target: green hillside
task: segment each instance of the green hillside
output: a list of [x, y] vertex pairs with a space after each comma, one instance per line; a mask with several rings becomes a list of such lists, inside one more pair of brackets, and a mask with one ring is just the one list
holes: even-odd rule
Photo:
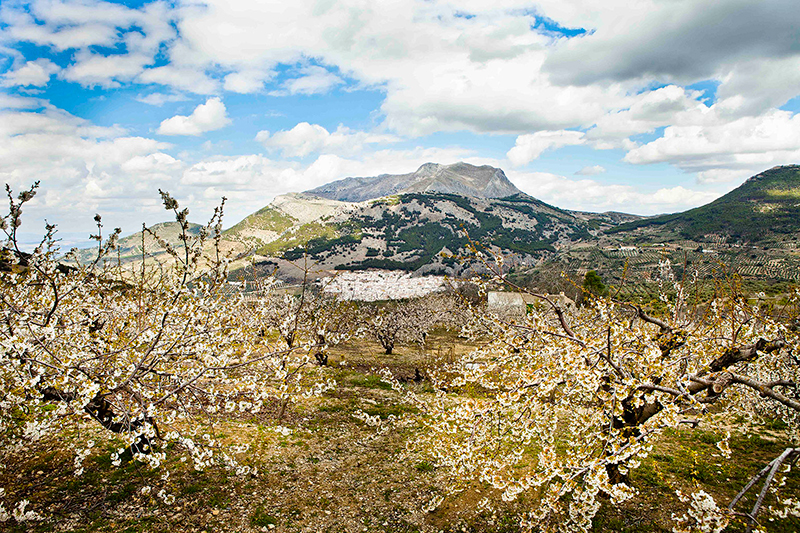
[[450, 270], [458, 261], [445, 255], [466, 251], [470, 239], [482, 246], [498, 248], [508, 253], [531, 257], [555, 251], [555, 244], [593, 238], [587, 221], [578, 219], [571, 214], [527, 196], [519, 194], [500, 199], [481, 199], [441, 193], [411, 193], [387, 197], [364, 204], [340, 218], [321, 219], [285, 232], [281, 237], [258, 250], [258, 254], [282, 257], [293, 261], [308, 253], [312, 259], [339, 269], [362, 269], [371, 268], [415, 270], [430, 264], [439, 270]]
[[606, 233], [635, 232], [637, 237], [651, 237], [661, 239], [678, 238], [701, 242], [717, 240], [722, 237], [734, 242], [754, 242], [783, 240], [796, 238], [800, 229], [800, 165], [775, 167], [750, 178], [741, 186], [711, 203], [685, 212], [646, 219], [619, 225]]
[[243, 234], [249, 230], [282, 232], [293, 226], [297, 222], [294, 218], [271, 206], [267, 206], [248, 216], [235, 225], [223, 232], [226, 237], [231, 237]]

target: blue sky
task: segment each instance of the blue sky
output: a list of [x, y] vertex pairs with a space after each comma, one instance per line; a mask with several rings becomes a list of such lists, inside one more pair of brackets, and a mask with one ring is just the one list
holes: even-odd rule
[[170, 190], [202, 220], [223, 195], [229, 198], [228, 226], [270, 202], [276, 195], [305, 190], [345, 176], [408, 172], [427, 162], [489, 164], [503, 168], [518, 188], [563, 208], [648, 214], [678, 211], [706, 203], [768, 167], [800, 161], [800, 48], [794, 28], [800, 26], [800, 11], [788, 0], [714, 2], [710, 0], [644, 1], [630, 11], [621, 0], [458, 2], [407, 0], [379, 4], [360, 0], [293, 2], [235, 1], [121, 2], [54, 0], [27, 2], [4, 0], [0, 6], [0, 177], [17, 190], [39, 179], [42, 191], [29, 209], [26, 230], [33, 232], [43, 219], [58, 223], [69, 241], [91, 230], [94, 212], [102, 213], [107, 226], [121, 226], [127, 232], [164, 219], [157, 200], [158, 188]]

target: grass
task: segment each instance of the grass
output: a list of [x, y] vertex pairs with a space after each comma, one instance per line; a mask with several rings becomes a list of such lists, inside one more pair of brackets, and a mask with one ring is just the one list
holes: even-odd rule
[[360, 376], [351, 378], [348, 380], [350, 385], [357, 387], [361, 387], [365, 388], [374, 389], [391, 390], [391, 384], [383, 381], [381, 377], [377, 375], [368, 375], [364, 376]]

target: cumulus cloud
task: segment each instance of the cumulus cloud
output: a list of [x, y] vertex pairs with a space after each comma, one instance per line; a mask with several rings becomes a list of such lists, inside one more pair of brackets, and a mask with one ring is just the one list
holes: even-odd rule
[[283, 84], [283, 88], [269, 93], [274, 96], [282, 96], [300, 94], [306, 95], [323, 94], [329, 91], [333, 88], [344, 83], [344, 80], [326, 69], [316, 65], [310, 65], [302, 68], [299, 72], [300, 76], [286, 80]]
[[[163, 2], [150, 2], [138, 8], [131, 8], [115, 3], [92, 0], [81, 2], [64, 2], [45, 0], [36, 0], [27, 4], [9, 3], [0, 7], [0, 22], [6, 26], [0, 40], [32, 43], [36, 45], [50, 47], [56, 51], [75, 50], [73, 63], [66, 68], [64, 75], [66, 79], [87, 85], [99, 85], [105, 87], [118, 86], [119, 82], [129, 81], [143, 70], [145, 66], [152, 63], [162, 44], [174, 38], [176, 34], [172, 23], [173, 11]], [[112, 55], [104, 55], [95, 51], [98, 46], [117, 50]]]
[[170, 65], [144, 69], [137, 77], [136, 81], [143, 84], [152, 84], [154, 83], [168, 86], [176, 90], [190, 92], [197, 94], [210, 94], [218, 92], [219, 84], [216, 80], [210, 78], [201, 70], [195, 68], [177, 67]]
[[[255, 0], [212, 0], [174, 4], [151, 1], [138, 8], [97, 0], [74, 2], [34, 0], [25, 4], [5, 1], [0, 6], [0, 48], [5, 52], [24, 42], [71, 58], [61, 71], [54, 63], [13, 52], [14, 68], [4, 75], [2, 85], [35, 89], [54, 76], [83, 85], [105, 87], [147, 85], [139, 100], [156, 106], [182, 98], [179, 93], [218, 96], [223, 90], [242, 94], [321, 95], [336, 89], [371, 89], [381, 96], [379, 129], [411, 138], [449, 130], [518, 135], [507, 156], [515, 166], [531, 162], [545, 151], [575, 144], [626, 151], [625, 161], [634, 164], [668, 163], [706, 183], [730, 183], [773, 165], [800, 160], [796, 118], [776, 108], [797, 95], [800, 78], [800, 54], [794, 30], [800, 23], [794, 0], [643, 2], [634, 10], [622, 0], [538, 0], [535, 13], [524, 0], [446, 2], [401, 0], [376, 10], [359, 0], [324, 3], [294, 2], [279, 7]], [[295, 171], [304, 179], [315, 176], [352, 172], [393, 172], [411, 165], [417, 156], [399, 150], [369, 151], [387, 140], [341, 126], [332, 132], [309, 121], [286, 131], [259, 133], [259, 142], [282, 157], [320, 156], [308, 168], [296, 162], [218, 161], [219, 169], [238, 168], [232, 175], [274, 176], [273, 172]], [[4, 131], [20, 126], [24, 138], [66, 135], [66, 144], [88, 155], [90, 145], [118, 146], [128, 134], [118, 129], [105, 131], [62, 115], [38, 99], [0, 94], [0, 108], [40, 110], [23, 118], [7, 116]], [[109, 172], [124, 176], [155, 161], [174, 179], [198, 162], [178, 154], [174, 162], [153, 155], [162, 151], [139, 140], [142, 150], [112, 165], [70, 165], [66, 175], [92, 175], [86, 189], [97, 196], [123, 190]], [[189, 115], [167, 118], [158, 129], [161, 134], [196, 135], [224, 126], [230, 120], [221, 99], [211, 98]], [[584, 35], [570, 39], [535, 27], [543, 15], [567, 27], [588, 29]], [[575, 192], [574, 184], [640, 201], [630, 190], [602, 188], [598, 182], [549, 180]], [[685, 86], [706, 79], [718, 84], [716, 102]], [[694, 198], [690, 185], [666, 186], [660, 197]], [[206, 185], [200, 199], [223, 190], [224, 184]], [[240, 183], [237, 194], [268, 193]], [[44, 158], [60, 172], [59, 159]], [[457, 10], [476, 15], [470, 18], [459, 16]]]
[[631, 136], [653, 132], [658, 128], [672, 124], [687, 125], [700, 125], [717, 122], [723, 120], [719, 111], [725, 106], [718, 104], [712, 109], [696, 99], [699, 93], [672, 84], [655, 90], [642, 93], [629, 98], [627, 107], [607, 114], [597, 120], [593, 128], [587, 131], [586, 139], [594, 147], [600, 149], [622, 148], [629, 149], [634, 145], [628, 141]]
[[594, 165], [592, 166], [587, 166], [583, 168], [575, 173], [577, 175], [594, 175], [601, 174], [606, 172], [606, 170], [603, 166], [599, 165]]
[[149, 55], [141, 54], [112, 55], [108, 56], [100, 54], [86, 52], [77, 54], [75, 62], [64, 70], [63, 75], [64, 79], [86, 86], [99, 86], [107, 88], [120, 87], [122, 82], [132, 81], [153, 59]]
[[517, 137], [515, 145], [507, 154], [508, 158], [514, 166], [520, 166], [526, 164], [540, 156], [544, 151], [570, 145], [578, 145], [584, 143], [584, 133], [579, 131], [573, 131], [561, 130], [559, 131], [542, 131], [531, 134], [521, 135]]
[[265, 80], [271, 78], [273, 74], [270, 72], [266, 73], [260, 70], [254, 69], [244, 71], [234, 72], [227, 75], [224, 80], [224, 89], [230, 91], [242, 94], [254, 93], [264, 89]]
[[403, 173], [412, 172], [426, 162], [435, 161], [453, 162], [463, 160], [476, 164], [485, 164], [486, 160], [470, 157], [471, 153], [463, 149], [419, 148], [407, 150], [379, 150], [354, 159], [331, 154], [322, 154], [309, 164], [276, 160], [255, 154], [229, 157], [209, 157], [188, 167], [183, 173], [180, 181], [183, 191], [193, 198], [206, 199], [204, 205], [213, 205], [223, 195], [231, 200], [226, 209], [229, 219], [233, 223], [268, 204], [276, 195], [312, 189], [328, 182], [350, 176], [374, 176], [383, 173]]
[[753, 57], [778, 58], [799, 54], [795, 33], [800, 21], [800, 13], [794, 0], [770, 0], [758, 2], [739, 0], [720, 2], [713, 0], [697, 0], [689, 2], [646, 2], [641, 9], [628, 9], [626, 3], [612, 0], [588, 9], [595, 15], [593, 31], [579, 38], [561, 42], [557, 50], [549, 56], [545, 68], [562, 84], [588, 84], [600, 81], [621, 81], [646, 78], [690, 82], [715, 77], [721, 68]]
[[156, 92], [145, 95], [140, 95], [135, 98], [135, 100], [149, 105], [157, 106], [161, 106], [167, 103], [185, 101], [189, 99], [185, 95], [178, 93], [162, 93]]
[[630, 150], [623, 159], [627, 162], [637, 164], [670, 163], [688, 172], [700, 172], [701, 181], [713, 182], [734, 179], [778, 164], [795, 163], [800, 159], [800, 116], [787, 111], [775, 110], [762, 116], [741, 118], [733, 121], [701, 125], [670, 126], [666, 128], [662, 137]]
[[176, 181], [182, 164], [164, 153], [171, 145], [151, 139], [129, 136], [121, 129], [100, 127], [48, 105], [42, 111], [8, 110], [0, 113], [0, 180], [19, 190], [37, 180], [41, 181], [42, 191], [28, 211], [25, 224], [29, 232], [41, 228], [31, 220], [45, 218], [68, 229], [91, 228], [91, 215], [95, 212], [116, 213], [116, 217], [128, 220], [135, 229], [134, 220], [140, 222], [145, 207], [158, 208], [155, 193], [159, 187], [170, 188]]
[[177, 115], [171, 118], [162, 121], [156, 133], [164, 135], [185, 135], [196, 136], [209, 131], [220, 129], [230, 124], [231, 120], [228, 118], [225, 106], [220, 98], [209, 98], [205, 103], [197, 106], [190, 116]]
[[46, 102], [40, 99], [32, 97], [20, 96], [0, 93], [0, 110], [7, 109], [33, 109], [45, 107]]
[[507, 176], [518, 188], [535, 197], [563, 208], [598, 212], [607, 211], [620, 211], [646, 215], [681, 211], [708, 203], [721, 195], [717, 192], [689, 189], [682, 186], [666, 187], [650, 192], [644, 192], [630, 185], [602, 183], [591, 179], [581, 179], [577, 180], [550, 173], [508, 171]]
[[361, 86], [384, 89], [386, 96], [381, 108], [389, 128], [406, 135], [424, 135], [438, 131], [514, 132], [519, 134], [539, 130], [555, 130], [590, 124], [607, 110], [614, 108], [627, 91], [620, 87], [557, 87], [540, 72], [552, 37], [530, 29], [537, 19], [522, 1], [491, 7], [474, 4], [459, 6], [479, 15], [469, 19], [459, 16], [455, 7], [444, 3], [403, 0], [380, 10], [366, 9], [358, 2], [338, 2], [327, 5], [296, 3], [276, 10], [257, 2], [239, 2], [235, 7], [229, 2], [211, 0], [201, 9], [185, 9], [179, 22], [181, 39], [170, 51], [174, 64], [220, 66], [237, 74], [280, 64], [291, 65], [313, 57], [318, 64], [308, 65], [270, 91], [273, 95], [320, 94], [345, 83], [339, 71]]
[[398, 141], [397, 137], [390, 135], [355, 131], [341, 125], [332, 133], [320, 125], [303, 122], [298, 124], [290, 130], [284, 130], [271, 134], [268, 130], [261, 131], [256, 135], [256, 140], [262, 143], [267, 149], [280, 151], [284, 157], [304, 157], [313, 153], [326, 152], [354, 154], [361, 151], [365, 144], [368, 145], [390, 143]]
[[47, 85], [52, 75], [59, 71], [60, 67], [48, 59], [41, 58], [33, 61], [28, 61], [24, 64], [3, 76], [3, 85], [8, 86], [30, 86], [41, 87]]

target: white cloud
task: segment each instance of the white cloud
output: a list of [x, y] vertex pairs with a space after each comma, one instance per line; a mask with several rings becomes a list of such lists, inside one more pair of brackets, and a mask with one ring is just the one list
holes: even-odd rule
[[779, 164], [796, 163], [800, 158], [800, 114], [794, 116], [791, 112], [775, 110], [761, 116], [740, 118], [732, 121], [720, 121], [706, 125], [668, 126], [661, 137], [629, 151], [623, 160], [635, 164], [670, 163], [688, 172], [702, 172], [699, 179], [710, 182], [733, 179]]
[[452, 162], [463, 160], [476, 164], [485, 164], [486, 160], [471, 158], [469, 151], [460, 149], [416, 148], [411, 150], [381, 150], [367, 154], [357, 159], [350, 159], [331, 154], [321, 155], [308, 165], [270, 159], [261, 155], [246, 155], [230, 157], [210, 157], [191, 166], [184, 171], [180, 180], [183, 191], [191, 197], [206, 199], [200, 205], [211, 206], [223, 195], [232, 200], [226, 208], [230, 225], [268, 204], [276, 195], [312, 189], [328, 182], [350, 176], [374, 176], [383, 173], [411, 173], [424, 163], [433, 161]]
[[[25, 42], [51, 47], [56, 51], [75, 50], [74, 63], [66, 68], [64, 73], [65, 79], [88, 85], [115, 87], [121, 82], [129, 81], [142, 71], [145, 66], [152, 63], [162, 44], [174, 38], [176, 34], [171, 22], [175, 12], [164, 2], [150, 2], [136, 9], [109, 2], [94, 0], [85, 0], [78, 2], [67, 2], [55, 0], [35, 0], [29, 4], [9, 3], [0, 7], [0, 22], [6, 25], [0, 41]], [[106, 56], [89, 47], [107, 47], [118, 49], [113, 55]]]
[[652, 91], [648, 91], [629, 98], [627, 108], [607, 113], [596, 122], [595, 126], [587, 132], [586, 139], [597, 149], [624, 148], [631, 148], [634, 146], [627, 140], [634, 135], [654, 132], [657, 128], [673, 124], [687, 125], [691, 124], [700, 125], [721, 120], [719, 104], [713, 109], [696, 100], [697, 93], [674, 85], [670, 85]]
[[609, 211], [619, 211], [645, 215], [681, 211], [708, 203], [721, 195], [717, 192], [688, 189], [682, 186], [666, 187], [650, 192], [645, 192], [629, 185], [603, 183], [590, 179], [575, 180], [551, 173], [510, 171], [506, 174], [516, 186], [525, 192], [548, 203], [567, 209], [592, 211], [596, 212]]
[[540, 131], [533, 134], [527, 134], [518, 136], [516, 140], [515, 145], [507, 154], [508, 158], [514, 166], [522, 166], [539, 157], [544, 151], [570, 145], [577, 145], [585, 143], [583, 132], [577, 131], [559, 130], [561, 131]]
[[60, 70], [59, 66], [47, 59], [42, 58], [32, 61], [28, 61], [23, 65], [16, 69], [4, 75], [3, 85], [8, 86], [32, 86], [41, 87], [47, 85], [51, 76]]
[[[507, 156], [515, 165], [530, 162], [547, 150], [574, 144], [627, 151], [626, 162], [638, 164], [668, 163], [708, 184], [740, 179], [772, 165], [800, 161], [798, 122], [791, 114], [774, 110], [800, 91], [800, 53], [793, 30], [800, 21], [795, 0], [642, 2], [633, 10], [623, 0], [537, 0], [535, 11], [566, 26], [590, 30], [584, 36], [568, 39], [530, 29], [536, 21], [529, 1], [511, 0], [458, 2], [401, 0], [379, 8], [362, 0], [277, 4], [255, 0], [188, 2], [149, 2], [137, 9], [98, 0], [33, 0], [27, 3], [3, 2], [0, 6], [0, 50], [7, 51], [24, 41], [73, 58], [62, 72], [46, 60], [27, 62], [14, 51], [14, 69], [5, 74], [3, 84], [38, 88], [55, 73], [70, 82], [107, 87], [148, 84], [139, 100], [156, 106], [182, 97], [169, 91], [217, 96], [223, 91], [293, 95], [323, 94], [335, 89], [372, 89], [384, 99], [375, 114], [383, 120], [379, 130], [416, 137], [442, 131], [512, 133], [519, 136]], [[122, 147], [126, 133], [118, 128], [103, 129], [58, 112], [39, 99], [0, 95], [0, 108], [42, 110], [24, 117], [5, 115], [0, 134], [18, 130], [18, 142], [60, 142], [76, 151], [76, 156], [48, 149], [42, 163], [29, 162], [45, 175], [83, 176], [88, 198], [128, 190], [117, 178], [138, 171], [157, 176], [157, 169], [143, 170], [151, 161], [166, 170], [158, 175], [174, 179], [198, 161], [166, 160], [152, 140], [129, 141], [140, 148]], [[266, 160], [218, 161], [216, 171], [231, 173], [244, 202], [256, 202], [246, 195], [281, 189], [266, 185], [273, 173], [294, 172], [298, 183], [316, 182], [317, 177], [407, 171], [425, 150], [369, 152], [365, 149], [391, 140], [342, 126], [332, 132], [309, 122], [286, 131], [258, 134], [265, 147], [289, 158], [321, 154], [311, 166]], [[682, 198], [689, 204], [694, 193], [687, 183], [666, 183], [660, 196], [585, 180], [552, 180], [548, 182], [574, 192], [576, 183], [586, 185], [586, 205], [603, 205], [602, 194], [658, 206], [657, 199]], [[190, 115], [164, 120], [159, 133], [198, 135], [229, 123], [221, 99], [212, 98]], [[710, 79], [719, 83], [715, 105], [698, 101], [700, 94], [681, 85]], [[475, 154], [456, 149], [430, 152], [428, 160], [449, 162]], [[237, 180], [249, 174], [264, 181], [263, 188], [249, 189]], [[637, 142], [638, 135], [655, 133], [665, 127], [663, 138]], [[224, 185], [207, 185], [199, 199], [224, 189]], [[98, 146], [120, 155], [107, 164]], [[457, 17], [456, 10], [475, 14], [474, 18]], [[113, 56], [100, 55], [105, 46], [114, 50]]]
[[322, 67], [314, 65], [309, 65], [300, 69], [300, 76], [286, 80], [283, 84], [283, 89], [269, 93], [274, 96], [281, 96], [301, 94], [305, 95], [322, 94], [326, 93], [336, 86], [345, 83], [340, 77]]
[[248, 71], [235, 72], [227, 75], [224, 80], [224, 88], [225, 90], [243, 94], [253, 93], [261, 91], [264, 87], [265, 80], [272, 78], [272, 73], [265, 73], [259, 70], [246, 70]]
[[397, 142], [398, 138], [391, 135], [354, 131], [341, 125], [332, 133], [320, 125], [301, 122], [290, 130], [284, 130], [271, 134], [267, 131], [260, 131], [255, 138], [268, 149], [281, 151], [283, 157], [304, 157], [313, 153], [325, 152], [342, 153], [358, 153], [365, 144], [379, 144]]
[[197, 94], [212, 94], [218, 92], [219, 86], [218, 82], [210, 78], [203, 71], [193, 68], [175, 67], [171, 65], [145, 69], [136, 79], [137, 82], [145, 84], [155, 83], [171, 87], [176, 90], [191, 92]]
[[230, 2], [211, 0], [201, 8], [183, 10], [179, 25], [181, 40], [171, 48], [172, 63], [199, 66], [218, 65], [235, 73], [313, 58], [319, 64], [306, 66], [299, 74], [270, 91], [275, 95], [323, 93], [343, 83], [342, 76], [356, 80], [359, 87], [378, 87], [387, 93], [381, 108], [388, 127], [402, 134], [423, 135], [437, 131], [522, 132], [563, 129], [591, 124], [628, 92], [623, 87], [557, 87], [540, 70], [552, 38], [530, 30], [535, 18], [522, 1], [493, 7], [470, 5], [479, 16], [469, 19], [456, 16], [456, 8], [445, 3], [404, 0], [377, 10], [358, 1], [323, 4], [294, 3], [278, 10], [259, 2]]
[[177, 93], [160, 93], [156, 92], [145, 95], [140, 95], [135, 98], [138, 101], [150, 105], [157, 106], [161, 106], [166, 103], [185, 101], [189, 99], [185, 95]]
[[19, 96], [0, 93], [0, 110], [7, 109], [34, 109], [44, 107], [46, 102], [40, 99], [36, 98]]
[[742, 180], [751, 176], [755, 173], [751, 168], [738, 169], [715, 168], [698, 172], [697, 177], [698, 182], [706, 184], [721, 183], [731, 182], [737, 180]]
[[39, 112], [13, 110], [0, 113], [0, 180], [19, 190], [37, 180], [41, 181], [42, 191], [27, 211], [25, 224], [30, 232], [42, 227], [33, 221], [46, 218], [69, 229], [91, 228], [91, 216], [94, 212], [115, 213], [114, 218], [126, 220], [133, 229], [139, 224], [147, 207], [157, 207], [156, 191], [159, 187], [170, 188], [177, 180], [177, 162], [164, 153], [171, 145], [151, 139], [127, 136], [120, 128], [103, 128], [50, 106]]
[[200, 105], [188, 116], [177, 115], [171, 118], [162, 121], [156, 133], [164, 135], [187, 135], [196, 136], [209, 131], [220, 129], [230, 124], [231, 122], [227, 115], [225, 106], [220, 98], [209, 98], [206, 103]]
[[603, 166], [599, 165], [595, 165], [591, 166], [587, 166], [576, 172], [576, 175], [595, 175], [607, 172]]
[[99, 86], [108, 88], [121, 86], [120, 82], [125, 82], [133, 80], [143, 70], [145, 66], [154, 60], [148, 55], [142, 54], [108, 55], [108, 56], [87, 52], [77, 54], [75, 63], [66, 68], [63, 73], [64, 79], [87, 86]]

